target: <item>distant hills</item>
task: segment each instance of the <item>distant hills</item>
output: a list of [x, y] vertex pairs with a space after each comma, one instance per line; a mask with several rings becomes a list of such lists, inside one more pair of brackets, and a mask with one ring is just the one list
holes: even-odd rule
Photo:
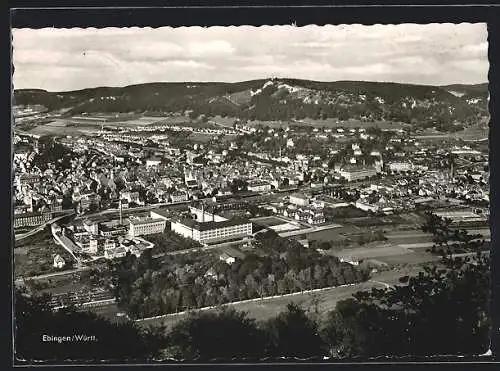
[[68, 115], [87, 113], [109, 113], [114, 112], [157, 113], [190, 112], [193, 117], [198, 115], [215, 116], [227, 116], [255, 120], [298, 120], [306, 118], [317, 119], [336, 118], [342, 120], [350, 118], [370, 121], [385, 120], [443, 125], [452, 125], [455, 121], [466, 125], [488, 115], [487, 99], [488, 95], [488, 84], [468, 85], [431, 86], [392, 83], [353, 81], [323, 82], [293, 79], [264, 79], [233, 83], [206, 82], [202, 83], [152, 83], [119, 87], [100, 87], [67, 92], [49, 92], [37, 89], [24, 89], [15, 91], [15, 105], [43, 105], [50, 111], [64, 111]]

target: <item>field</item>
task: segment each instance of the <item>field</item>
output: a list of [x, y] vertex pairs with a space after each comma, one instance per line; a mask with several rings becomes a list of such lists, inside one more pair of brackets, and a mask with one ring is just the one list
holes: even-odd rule
[[72, 260], [68, 253], [61, 247], [56, 244], [52, 239], [50, 233], [44, 232], [37, 235], [37, 239], [33, 238], [29, 244], [24, 243], [14, 249], [14, 268], [15, 276], [30, 276], [52, 272], [57, 270], [53, 266], [53, 257], [57, 254], [61, 255], [65, 260], [68, 265]]
[[187, 126], [193, 126], [200, 127], [200, 124], [193, 124], [189, 118], [181, 117], [159, 117], [131, 115], [112, 116], [97, 115], [91, 117], [100, 118], [105, 118], [106, 122], [87, 120], [82, 120], [77, 117], [65, 119], [58, 119], [43, 125], [38, 126], [30, 130], [30, 133], [40, 135], [79, 135], [91, 133], [103, 127], [133, 128], [143, 126], [152, 126], [160, 124], [164, 125]]
[[315, 232], [309, 233], [307, 234], [307, 238], [309, 241], [332, 242], [343, 240], [355, 233], [359, 233], [359, 229], [354, 226], [342, 226], [344, 227], [323, 230]]
[[260, 226], [271, 229], [277, 232], [295, 231], [301, 229], [302, 227], [299, 222], [285, 220], [279, 217], [273, 216], [268, 217], [255, 219], [251, 222]]
[[212, 134], [208, 134], [196, 132], [190, 134], [187, 139], [194, 142], [204, 143], [208, 143], [209, 142], [213, 139], [215, 139], [219, 136], [218, 135]]
[[51, 123], [39, 126], [38, 126], [28, 131], [32, 134], [41, 135], [41, 136], [46, 135], [54, 135], [75, 136], [87, 134], [96, 131], [95, 126], [90, 127], [82, 125], [80, 126], [64, 126], [59, 123], [56, 124]]
[[214, 122], [215, 124], [229, 128], [232, 128], [234, 123], [237, 119], [238, 118], [232, 117], [227, 117], [215, 116], [210, 119], [210, 121]]
[[252, 220], [253, 223], [266, 227], [271, 227], [288, 223], [288, 221], [286, 221], [280, 218], [273, 216], [263, 218], [259, 218]]
[[402, 219], [396, 215], [390, 215], [392, 216], [378, 217], [368, 217], [352, 218], [348, 220], [349, 223], [359, 227], [364, 227], [381, 226], [385, 225], [390, 226], [400, 224], [402, 223]]
[[456, 138], [462, 139], [466, 141], [474, 141], [483, 140], [488, 138], [489, 133], [487, 128], [483, 129], [484, 128], [467, 128], [452, 135]]

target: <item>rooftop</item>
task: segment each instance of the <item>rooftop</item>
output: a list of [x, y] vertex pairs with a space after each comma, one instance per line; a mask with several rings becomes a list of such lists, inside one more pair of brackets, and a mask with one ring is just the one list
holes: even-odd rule
[[134, 219], [130, 220], [130, 224], [135, 225], [141, 225], [156, 222], [162, 222], [163, 220], [163, 219], [147, 217], [147, 218]]
[[237, 217], [231, 219], [223, 221], [217, 222], [210, 221], [206, 222], [201, 222], [191, 219], [182, 219], [178, 221], [187, 226], [200, 231], [205, 231], [220, 228], [228, 227], [238, 225], [248, 224], [251, 223], [248, 219]]

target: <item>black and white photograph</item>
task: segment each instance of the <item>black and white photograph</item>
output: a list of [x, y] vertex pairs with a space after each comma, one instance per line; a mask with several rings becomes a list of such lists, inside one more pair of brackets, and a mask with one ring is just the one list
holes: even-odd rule
[[17, 365], [117, 362], [121, 364], [195, 362], [257, 362], [407, 360], [490, 355], [490, 226], [488, 36], [486, 23], [295, 25], [186, 27], [12, 28], [12, 182], [14, 357]]

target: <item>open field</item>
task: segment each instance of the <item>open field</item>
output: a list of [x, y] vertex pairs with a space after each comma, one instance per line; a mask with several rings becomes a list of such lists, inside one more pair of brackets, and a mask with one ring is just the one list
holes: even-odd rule
[[465, 141], [487, 141], [489, 133], [487, 128], [466, 128], [466, 129], [453, 133], [442, 133], [438, 132], [434, 133], [425, 133], [421, 135], [416, 136], [415, 139], [426, 140], [432, 140], [455, 139], [461, 139]]
[[32, 276], [57, 271], [57, 269], [53, 267], [53, 257], [57, 254], [61, 255], [65, 260], [68, 265], [72, 260], [68, 253], [60, 246], [54, 242], [50, 234], [45, 234], [36, 239], [34, 237], [29, 244], [23, 244], [22, 246], [14, 248], [14, 272], [16, 277], [23, 276]]
[[83, 135], [97, 131], [95, 127], [77, 126], [68, 126], [52, 125], [47, 124], [38, 126], [28, 131], [31, 134], [42, 135], [74, 136]]
[[195, 133], [191, 133], [187, 138], [189, 140], [195, 142], [203, 143], [207, 143], [211, 141], [213, 139], [217, 138], [217, 135], [213, 134], [208, 134], [196, 132]]
[[119, 313], [123, 314], [116, 304], [108, 304], [108, 305], [90, 308], [88, 311], [96, 314], [107, 319], [112, 322], [117, 323], [122, 323], [128, 321], [127, 317], [123, 315], [118, 315]]
[[268, 217], [264, 217], [253, 219], [252, 222], [257, 225], [262, 227], [271, 229], [278, 233], [283, 232], [291, 231], [295, 231], [303, 229], [300, 223], [295, 221], [290, 221], [280, 217], [276, 216], [270, 216]]
[[268, 217], [256, 218], [252, 220], [252, 222], [258, 225], [260, 225], [267, 228], [272, 227], [284, 225], [291, 223], [287, 220], [285, 220], [279, 217], [274, 216], [270, 216]]
[[355, 218], [351, 218], [344, 221], [359, 227], [383, 226], [394, 226], [400, 224], [405, 221], [397, 215], [390, 215], [388, 216], [380, 217], [370, 216]]
[[238, 120], [237, 118], [233, 117], [226, 117], [217, 116], [210, 118], [210, 121], [214, 122], [215, 124], [229, 128], [232, 128], [235, 121]]
[[463, 130], [455, 133], [452, 135], [456, 138], [462, 139], [466, 141], [475, 141], [487, 139], [489, 134], [488, 129], [478, 128], [467, 128]]
[[359, 233], [359, 229], [353, 226], [342, 226], [344, 227], [337, 228], [318, 231], [307, 234], [307, 238], [310, 242], [314, 240], [324, 242], [333, 242], [343, 240], [348, 237], [354, 233]]
[[412, 254], [412, 251], [396, 245], [387, 245], [389, 244], [381, 246], [349, 248], [331, 252], [331, 254], [336, 256], [340, 258], [348, 259], [363, 260], [372, 258], [379, 259], [389, 256], [399, 256], [408, 254]]

